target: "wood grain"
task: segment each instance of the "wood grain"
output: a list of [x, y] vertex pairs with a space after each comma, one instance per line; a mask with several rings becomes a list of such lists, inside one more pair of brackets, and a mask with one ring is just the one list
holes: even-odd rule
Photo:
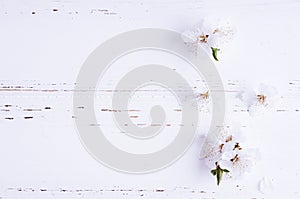
[[[284, 198], [299, 198], [298, 176], [300, 171], [299, 147], [300, 91], [300, 75], [298, 54], [300, 23], [300, 0], [227, 1], [193, 0], [136, 1], [132, 0], [102, 1], [78, 1], [50, 0], [42, 1], [0, 1], [0, 170], [0, 198]], [[172, 29], [181, 32], [192, 27], [204, 16], [214, 16], [229, 19], [237, 28], [237, 36], [220, 55], [220, 61], [216, 65], [222, 78], [225, 89], [228, 119], [240, 121], [244, 128], [250, 131], [250, 143], [260, 148], [262, 158], [251, 174], [242, 179], [222, 183], [220, 187], [216, 187], [215, 181], [198, 157], [200, 148], [200, 136], [198, 136], [189, 150], [178, 162], [164, 170], [155, 173], [143, 175], [129, 175], [116, 172], [100, 164], [91, 157], [80, 143], [74, 124], [73, 103], [72, 98], [77, 75], [84, 60], [102, 42], [124, 31], [147, 27]], [[253, 87], [260, 82], [268, 83], [278, 88], [279, 98], [275, 106], [261, 117], [250, 117], [246, 109], [236, 98], [237, 93], [249, 85]], [[108, 118], [115, 112], [126, 111], [139, 126], [147, 125], [147, 113], [139, 107], [131, 107], [126, 110], [114, 110], [110, 105], [96, 105], [97, 113]], [[165, 103], [170, 96], [162, 90], [155, 91], [146, 89], [137, 93], [136, 101], [156, 99], [160, 103]], [[114, 76], [100, 89], [96, 90], [99, 102], [108, 102], [115, 91], [111, 82], [116, 81]], [[274, 187], [267, 193], [261, 193], [258, 189], [258, 183], [266, 175], [271, 181]], [[108, 119], [102, 123], [88, 124], [92, 127], [99, 127], [111, 131], [114, 137], [119, 132]], [[192, 80], [196, 93], [203, 85], [203, 80], [196, 78]], [[181, 123], [175, 120], [169, 122], [166, 128], [173, 132]], [[169, 114], [176, 115], [181, 113], [180, 107], [174, 105]], [[204, 131], [208, 124], [200, 121], [199, 128]], [[205, 117], [209, 115], [206, 110], [199, 110]], [[76, 109], [86, 109], [80, 106]]]

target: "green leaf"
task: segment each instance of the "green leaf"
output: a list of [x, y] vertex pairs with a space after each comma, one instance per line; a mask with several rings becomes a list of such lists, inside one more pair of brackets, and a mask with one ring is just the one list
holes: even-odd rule
[[220, 49], [212, 47], [211, 46], [212, 54], [213, 58], [217, 61], [219, 61], [217, 56], [218, 52], [219, 50], [220, 52]]
[[216, 169], [211, 170], [212, 175], [215, 176], [216, 176], [217, 180], [217, 185], [219, 185], [222, 179], [223, 174], [224, 172], [226, 173], [230, 172], [230, 171], [226, 169], [222, 169], [218, 164], [216, 161]]
[[215, 169], [213, 170], [211, 170], [212, 175], [214, 175], [214, 177], [217, 173], [217, 170]]
[[221, 180], [222, 180], [223, 171], [220, 169], [221, 170], [217, 170], [217, 185], [219, 185]]

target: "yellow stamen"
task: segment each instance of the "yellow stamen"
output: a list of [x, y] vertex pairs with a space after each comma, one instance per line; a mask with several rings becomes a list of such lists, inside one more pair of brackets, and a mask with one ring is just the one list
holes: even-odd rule
[[224, 144], [220, 144], [222, 145], [219, 145], [219, 152], [222, 153], [222, 151]]
[[228, 142], [232, 141], [232, 135], [231, 135], [224, 141]]
[[238, 154], [236, 154], [234, 158], [230, 159], [231, 162], [236, 163], [239, 159]]
[[264, 104], [266, 100], [266, 96], [261, 94], [256, 96], [258, 97], [257, 98], [258, 102], [262, 103], [263, 104]]
[[198, 42], [205, 43], [207, 43], [207, 38], [208, 40], [209, 35], [201, 35], [197, 37]]
[[200, 96], [201, 98], [205, 99], [205, 100], [209, 98], [209, 91], [204, 92], [206, 93], [201, 93]]
[[220, 31], [218, 28], [214, 30], [213, 33], [214, 34]]
[[239, 144], [240, 143], [236, 143], [233, 149], [233, 150], [238, 149], [238, 150], [242, 150], [242, 149]]

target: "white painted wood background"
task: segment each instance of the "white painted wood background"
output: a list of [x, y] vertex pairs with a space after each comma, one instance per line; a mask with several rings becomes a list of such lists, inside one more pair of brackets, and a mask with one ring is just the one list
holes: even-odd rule
[[[227, 1], [205, 0], [144, 0], [140, 1], [128, 0], [101, 1], [49, 0], [42, 1], [34, 0], [0, 0], [0, 7], [0, 198], [284, 198], [299, 198], [300, 146], [299, 124], [300, 114], [300, 64], [299, 60], [300, 30], [300, 0], [259, 0], [245, 1], [231, 0]], [[237, 119], [250, 130], [253, 143], [260, 148], [262, 158], [251, 174], [242, 179], [222, 183], [220, 187], [216, 186], [215, 179], [206, 171], [204, 166], [198, 158], [199, 146], [196, 140], [185, 156], [168, 168], [155, 173], [144, 175], [131, 175], [116, 172], [101, 165], [88, 154], [81, 145], [74, 126], [72, 110], [72, 90], [81, 65], [90, 53], [100, 44], [107, 39], [122, 32], [145, 27], [162, 28], [183, 31], [193, 26], [204, 16], [227, 17], [237, 28], [237, 36], [222, 55], [217, 67], [223, 79], [227, 98], [227, 111], [231, 118]], [[281, 97], [275, 108], [259, 118], [250, 118], [236, 102], [234, 98], [235, 92], [246, 84], [254, 85], [262, 82], [269, 83], [277, 88]], [[274, 188], [267, 193], [258, 192], [258, 183], [265, 176], [270, 179]]]

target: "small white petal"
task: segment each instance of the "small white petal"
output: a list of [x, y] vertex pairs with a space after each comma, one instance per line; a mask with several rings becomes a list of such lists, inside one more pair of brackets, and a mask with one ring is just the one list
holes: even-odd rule
[[249, 107], [256, 103], [257, 101], [257, 94], [252, 90], [247, 90], [241, 94], [241, 99], [245, 104], [248, 108]]
[[264, 84], [260, 84], [258, 87], [257, 92], [258, 94], [262, 94], [266, 96], [268, 97], [266, 98], [271, 98], [277, 95], [278, 93], [276, 88], [275, 87]]
[[268, 193], [272, 191], [273, 189], [273, 185], [270, 179], [266, 177], [264, 177], [259, 181], [258, 186], [258, 190], [262, 193]]
[[225, 142], [222, 148], [222, 153], [225, 153], [233, 151], [233, 150], [235, 143], [230, 141], [231, 142]]
[[255, 163], [256, 162], [261, 159], [260, 153], [258, 149], [253, 148], [249, 148], [251, 149], [242, 150], [240, 153], [241, 156], [245, 156], [248, 159]]
[[197, 37], [195, 32], [189, 30], [184, 32], [181, 34], [181, 36], [182, 38], [185, 43], [196, 43], [197, 41]]
[[266, 110], [266, 106], [265, 106], [261, 104], [257, 103], [258, 104], [254, 104], [248, 108], [248, 109], [250, 116], [257, 116], [262, 115], [264, 114]]
[[225, 151], [222, 155], [222, 160], [229, 160], [233, 158], [234, 158], [237, 153], [235, 151], [231, 150], [229, 151]]
[[207, 158], [205, 159], [204, 160], [206, 165], [209, 169], [213, 169], [217, 167], [216, 166], [215, 163], [219, 161], [219, 159], [215, 158], [217, 159], [211, 158]]
[[218, 162], [219, 166], [223, 169], [228, 169], [226, 170], [232, 171], [233, 169], [233, 164], [229, 161], [223, 160], [219, 160]]

